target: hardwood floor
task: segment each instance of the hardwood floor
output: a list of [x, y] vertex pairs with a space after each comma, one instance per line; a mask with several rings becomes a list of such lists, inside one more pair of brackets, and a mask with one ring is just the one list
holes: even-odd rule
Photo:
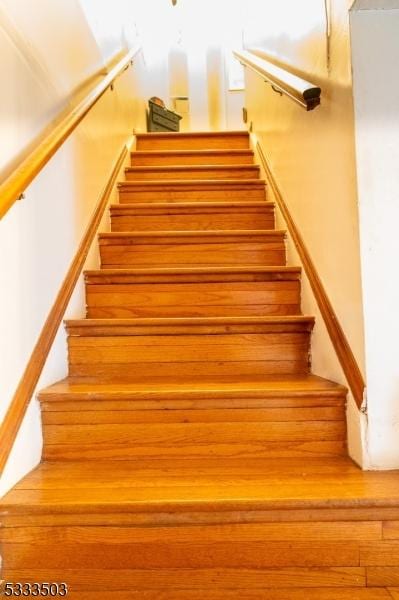
[[87, 318], [67, 321], [69, 377], [40, 392], [44, 439], [43, 462], [0, 501], [2, 578], [8, 581], [66, 582], [74, 600], [153, 600], [378, 600], [399, 598], [399, 474], [395, 472], [362, 472], [346, 455], [345, 387], [311, 373], [311, 336], [315, 318], [301, 313], [301, 268], [286, 265], [285, 232], [275, 229], [274, 204], [269, 202], [245, 132], [201, 134], [139, 134], [126, 180], [119, 185], [120, 204], [111, 206], [111, 232], [99, 234], [101, 269], [85, 272]]

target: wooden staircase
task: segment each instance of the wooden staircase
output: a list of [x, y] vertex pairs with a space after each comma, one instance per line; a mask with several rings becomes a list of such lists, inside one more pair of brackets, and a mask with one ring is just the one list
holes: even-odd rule
[[70, 377], [40, 392], [44, 439], [43, 462], [1, 501], [3, 579], [10, 581], [67, 582], [70, 598], [114, 600], [255, 600], [375, 600], [393, 598], [399, 585], [399, 481], [396, 473], [363, 473], [346, 457], [345, 388], [310, 373], [310, 344], [314, 318], [300, 314], [300, 268], [286, 265], [285, 232], [274, 229], [274, 205], [266, 200], [265, 189], [245, 132], [176, 134], [140, 134], [125, 181], [119, 185], [120, 204], [111, 207], [111, 232], [99, 235], [101, 269], [86, 272], [87, 318], [67, 321]]

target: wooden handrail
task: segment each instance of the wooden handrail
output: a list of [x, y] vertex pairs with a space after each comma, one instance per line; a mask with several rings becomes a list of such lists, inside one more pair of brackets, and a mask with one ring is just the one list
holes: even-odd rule
[[273, 192], [274, 197], [287, 226], [289, 232], [301, 260], [333, 346], [355, 401], [359, 409], [364, 409], [365, 393], [366, 386], [362, 373], [325, 289], [318, 274], [315, 266], [297, 226], [281, 193], [269, 163], [261, 145], [257, 141], [256, 148], [265, 171], [267, 180]]
[[15, 392], [7, 412], [0, 426], [0, 475], [3, 470], [7, 461], [28, 406], [31, 400], [68, 304], [85, 263], [88, 253], [121, 170], [125, 162], [128, 153], [128, 149], [125, 144], [113, 168], [109, 178], [91, 218], [90, 222], [78, 248], [40, 334], [21, 379]]
[[274, 91], [287, 96], [304, 108], [308, 111], [312, 110], [320, 104], [321, 88], [293, 74], [282, 68], [275, 65], [271, 62], [252, 53], [244, 50], [237, 50], [232, 52], [237, 60], [238, 59], [243, 66], [248, 67], [262, 77], [268, 83], [270, 83]]
[[94, 86], [80, 103], [68, 111], [64, 116], [60, 115], [54, 122], [56, 123], [28, 155], [24, 158], [10, 175], [0, 182], [0, 219], [5, 215], [15, 202], [19, 199], [26, 189], [89, 112], [121, 73], [128, 68], [141, 49], [136, 47], [127, 52], [123, 58], [106, 74], [100, 82]]

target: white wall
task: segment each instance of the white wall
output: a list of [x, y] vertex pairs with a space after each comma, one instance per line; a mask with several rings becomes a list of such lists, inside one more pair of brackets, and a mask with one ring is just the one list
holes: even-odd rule
[[[226, 0], [201, 0], [179, 0], [174, 8], [169, 0], [150, 0], [141, 7], [138, 22], [144, 46], [146, 63], [151, 74], [147, 87], [149, 96], [158, 95], [172, 107], [169, 95], [177, 95], [176, 90], [182, 95], [189, 95], [190, 113], [182, 127], [196, 131], [203, 130], [223, 130], [232, 126], [243, 127], [241, 116], [242, 104], [237, 93], [233, 98], [229, 92], [226, 74], [225, 55], [230, 53], [230, 47], [241, 46], [243, 4]], [[168, 64], [170, 68], [169, 74], [167, 68]]]
[[[359, 196], [361, 254], [365, 323], [366, 367], [368, 394], [368, 437], [367, 441], [371, 468], [399, 468], [399, 370], [398, 351], [399, 329], [399, 284], [397, 274], [397, 264], [399, 253], [398, 223], [399, 219], [399, 80], [397, 76], [397, 66], [399, 62], [399, 2], [366, 2], [355, 3], [351, 16], [356, 136], [357, 169]], [[396, 4], [396, 10], [388, 8]]]
[[[27, 190], [25, 199], [15, 205], [0, 222], [0, 373], [0, 418], [5, 414], [41, 329], [114, 163], [133, 128], [145, 130], [143, 92], [144, 63], [139, 56], [134, 66], [117, 80], [114, 91], [108, 91], [72, 136]], [[9, 83], [3, 86], [0, 101], [0, 170], [8, 172], [19, 154], [69, 101], [75, 90], [81, 88], [90, 75], [104, 65], [103, 57], [115, 54], [123, 49], [126, 37], [124, 19], [107, 40], [97, 39], [78, 0], [38, 0], [34, 5], [28, 0], [0, 0], [0, 79]], [[16, 443], [0, 483], [0, 493], [5, 491], [38, 462], [41, 451], [41, 426], [37, 402], [33, 401], [27, 413]], [[61, 327], [38, 387], [43, 387], [65, 376], [67, 371], [65, 335]], [[66, 317], [82, 316], [84, 312], [83, 287], [81, 281], [67, 311]], [[87, 264], [93, 267], [99, 263], [94, 249]]]

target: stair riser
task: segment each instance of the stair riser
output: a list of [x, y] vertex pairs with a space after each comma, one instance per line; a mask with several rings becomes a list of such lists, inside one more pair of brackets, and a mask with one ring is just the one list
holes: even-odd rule
[[86, 285], [87, 314], [88, 318], [102, 318], [166, 317], [225, 316], [265, 315], [300, 315], [300, 281], [272, 281], [271, 282], [225, 283], [196, 283], [176, 284]]
[[197, 180], [202, 179], [206, 180], [245, 179], [258, 179], [260, 175], [259, 167], [249, 166], [243, 169], [231, 167], [223, 168], [213, 168], [202, 167], [198, 169], [189, 166], [183, 169], [166, 169], [162, 168], [161, 170], [148, 168], [149, 169], [126, 169], [125, 176], [127, 181], [165, 180]]
[[229, 152], [229, 151], [214, 153], [201, 153], [201, 152], [189, 154], [179, 153], [150, 153], [142, 155], [133, 151], [131, 158], [131, 166], [164, 166], [187, 165], [223, 165], [246, 164], [254, 164], [254, 157], [252, 152], [243, 150], [238, 152]]
[[218, 334], [192, 335], [187, 334], [163, 335], [121, 335], [107, 336], [95, 335], [91, 338], [89, 330], [84, 336], [72, 336], [68, 337], [70, 375], [87, 377], [91, 376], [114, 377], [128, 380], [146, 376], [163, 375], [187, 376], [187, 377], [240, 374], [256, 375], [277, 373], [292, 374], [308, 373], [309, 363], [309, 350], [310, 332]]
[[[293, 540], [289, 543], [262, 541], [247, 541], [233, 542], [227, 540], [222, 542], [204, 543], [187, 542], [163, 544], [159, 543], [146, 543], [102, 544], [84, 543], [56, 546], [52, 544], [39, 546], [40, 551], [30, 548], [25, 544], [16, 544], [12, 546], [15, 553], [11, 554], [11, 546], [6, 547], [9, 558], [6, 568], [57, 569], [81, 569], [84, 564], [90, 573], [90, 563], [98, 570], [161, 569], [211, 569], [216, 575], [217, 569], [233, 569], [242, 570], [243, 575], [245, 569], [302, 568], [322, 568], [320, 579], [323, 574], [323, 568], [332, 572], [334, 567], [345, 565], [350, 573], [352, 567], [356, 573], [359, 562], [359, 554], [368, 543], [315, 541], [311, 544]], [[137, 582], [150, 582], [149, 576], [141, 576]], [[161, 571], [154, 580], [154, 588], [160, 587], [159, 577]], [[187, 572], [182, 571], [183, 581], [188, 582]], [[266, 576], [260, 572], [260, 581]], [[194, 572], [193, 577], [200, 575]], [[182, 582], [181, 589], [186, 586]]]
[[258, 188], [252, 189], [205, 189], [197, 189], [187, 190], [171, 189], [167, 190], [162, 188], [149, 190], [140, 189], [140, 190], [129, 189], [128, 187], [121, 187], [119, 193], [119, 199], [121, 204], [143, 202], [147, 203], [170, 202], [212, 202], [229, 201], [233, 202], [258, 201], [264, 201], [266, 197], [265, 189]]
[[249, 135], [243, 135], [193, 136], [137, 136], [136, 149], [140, 151], [173, 150], [179, 150], [230, 149], [249, 149]]
[[271, 241], [253, 241], [249, 238], [213, 243], [202, 238], [198, 242], [195, 238], [176, 243], [176, 240], [164, 240], [163, 243], [156, 243], [155, 239], [152, 244], [128, 244], [122, 239], [111, 243], [100, 240], [100, 248], [101, 264], [103, 268], [157, 267], [224, 266], [254, 265], [263, 266], [284, 266], [286, 260], [284, 238], [275, 238]]
[[[95, 585], [91, 587], [92, 576], [88, 579], [89, 583], [85, 585], [85, 571], [72, 571], [73, 575], [72, 589], [81, 590], [68, 592], [68, 600], [203, 600], [206, 596], [206, 600], [259, 600], [263, 598], [271, 600], [396, 600], [397, 596], [392, 596], [385, 588], [371, 587], [341, 587], [337, 586], [333, 587], [327, 583], [325, 587], [311, 587], [302, 588], [297, 585], [288, 583], [282, 587], [274, 585], [265, 587], [248, 589], [247, 578], [246, 576], [240, 584], [240, 573], [233, 569], [231, 573], [236, 583], [236, 590], [226, 587], [215, 586], [211, 583], [209, 589], [176, 589], [176, 585], [171, 584], [173, 591], [162, 589], [143, 589], [132, 591], [103, 591]], [[50, 571], [36, 571], [39, 575], [34, 580], [32, 575], [30, 581], [37, 581], [42, 580], [53, 581], [60, 571]], [[12, 571], [13, 577], [8, 576], [6, 580], [27, 581], [27, 571], [17, 571]], [[134, 571], [128, 571], [129, 582], [134, 580]], [[288, 573], [286, 581], [292, 582], [294, 577]], [[118, 571], [111, 570], [111, 576], [118, 577]], [[303, 576], [301, 570], [297, 577]], [[144, 576], [143, 571], [139, 575]]]
[[[263, 401], [264, 408], [235, 408], [231, 410], [226, 406], [219, 408], [217, 404], [223, 404], [220, 400], [211, 408], [206, 406], [206, 399], [195, 401], [196, 408], [185, 408], [184, 401], [180, 401], [183, 407], [179, 407], [179, 401], [153, 401], [153, 408], [142, 408], [143, 402], [132, 400], [106, 400], [98, 401], [89, 399], [85, 401], [57, 401], [53, 403], [41, 402], [43, 426], [60, 425], [123, 424], [166, 423], [164, 424], [213, 423], [217, 428], [220, 424], [241, 422], [270, 423], [273, 431], [277, 429], [278, 423], [297, 423], [302, 423], [306, 425], [310, 422], [344, 422], [345, 415], [344, 406], [323, 406], [322, 402], [326, 399], [318, 399], [319, 406], [303, 406], [304, 399], [296, 399], [297, 406], [274, 408], [267, 405], [271, 402], [268, 398]], [[245, 400], [241, 403], [245, 406]]]
[[237, 213], [219, 210], [214, 212], [208, 209], [202, 213], [191, 214], [188, 210], [184, 213], [166, 214], [152, 214], [148, 212], [142, 216], [139, 212], [131, 215], [124, 215], [120, 211], [116, 214], [113, 214], [111, 220], [111, 229], [115, 232], [142, 231], [174, 231], [227, 230], [263, 229], [268, 230], [274, 228], [274, 210], [263, 210]]
[[90, 460], [97, 458], [123, 459], [156, 458], [241, 457], [300, 456], [304, 453], [317, 456], [321, 454], [342, 454], [344, 447], [346, 429], [343, 407], [314, 407], [282, 408], [222, 409], [164, 410], [138, 410], [133, 402], [120, 402], [116, 411], [115, 402], [87, 402], [85, 408], [81, 405], [71, 403], [68, 410], [62, 410], [64, 402], [56, 406], [60, 410], [44, 411], [43, 419], [44, 431], [45, 457], [50, 460], [65, 460], [83, 457]]
[[[283, 422], [200, 422], [178, 423], [164, 422], [161, 416], [154, 415], [155, 422], [138, 424], [128, 422], [129, 412], [125, 423], [116, 424], [108, 423], [46, 425], [44, 429], [44, 458], [50, 460], [112, 459], [129, 460], [148, 458], [181, 458], [185, 459], [218, 457], [223, 458], [261, 458], [274, 457], [335, 455], [343, 454], [345, 446], [345, 421]], [[174, 418], [180, 417], [177, 410]]]

